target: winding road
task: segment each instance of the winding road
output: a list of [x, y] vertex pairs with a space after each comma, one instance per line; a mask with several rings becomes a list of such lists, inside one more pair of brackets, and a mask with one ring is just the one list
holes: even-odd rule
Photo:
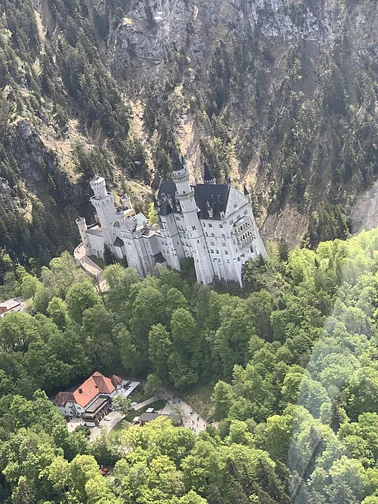
[[103, 270], [93, 261], [86, 255], [84, 246], [81, 242], [76, 248], [74, 252], [74, 257], [77, 264], [81, 266], [84, 271], [90, 276], [95, 279], [97, 287], [100, 292], [106, 292], [110, 289], [103, 274]]

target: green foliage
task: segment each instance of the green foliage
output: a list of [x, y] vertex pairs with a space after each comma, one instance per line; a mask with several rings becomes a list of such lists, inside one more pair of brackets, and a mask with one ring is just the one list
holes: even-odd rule
[[[113, 264], [104, 271], [110, 290], [101, 298], [67, 254], [55, 259], [35, 277], [20, 266], [13, 270], [16, 287], [28, 298], [30, 313], [13, 313], [0, 320], [0, 469], [5, 478], [0, 490], [3, 499], [62, 502], [105, 503], [204, 502], [221, 504], [259, 502], [288, 503], [294, 495], [306, 502], [369, 502], [378, 492], [377, 464], [378, 460], [378, 396], [376, 324], [378, 309], [378, 233], [375, 229], [344, 241], [322, 242], [316, 250], [296, 249], [289, 252], [281, 246], [272, 247], [272, 260], [268, 263], [260, 259], [247, 267], [244, 279], [252, 285], [239, 295], [221, 294], [206, 287], [187, 283], [178, 272], [158, 267], [153, 275], [141, 280], [135, 271]], [[69, 433], [59, 412], [39, 388], [51, 393], [70, 386], [97, 369], [109, 374], [122, 367], [127, 375], [147, 376], [146, 393], [157, 396], [165, 385], [185, 390], [196, 385], [214, 383], [210, 414], [218, 423], [218, 430], [211, 426], [198, 436], [163, 417], [143, 427], [131, 427], [122, 431], [118, 447], [104, 434], [91, 446], [84, 429]], [[98, 464], [114, 466], [113, 478], [102, 478]], [[119, 401], [118, 407], [126, 414], [130, 401]]]

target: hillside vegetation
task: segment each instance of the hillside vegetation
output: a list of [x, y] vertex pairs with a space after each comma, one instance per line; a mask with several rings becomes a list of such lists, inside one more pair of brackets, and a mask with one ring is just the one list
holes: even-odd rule
[[[374, 504], [377, 500], [378, 416], [377, 320], [378, 312], [378, 230], [374, 230], [345, 241], [324, 242], [314, 251], [298, 248], [287, 254], [287, 247], [271, 247], [269, 264], [262, 260], [253, 261], [245, 275], [247, 290], [233, 295], [190, 283], [173, 270], [157, 268], [154, 275], [141, 280], [135, 271], [114, 264], [104, 271], [111, 290], [101, 297], [90, 283], [85, 281], [67, 252], [55, 259], [36, 278], [18, 266], [14, 283], [6, 286], [14, 295], [21, 294], [27, 299], [27, 313], [13, 313], [0, 320], [0, 472], [0, 498], [3, 503], [45, 502], [93, 504], [97, 503], [150, 504], [155, 503], [216, 504], [313, 502]], [[84, 430], [69, 435], [61, 417], [46, 396], [78, 382], [95, 370], [145, 376], [156, 390], [162, 382], [183, 392], [190, 386], [215, 384], [210, 415], [220, 424], [195, 437], [189, 429], [175, 428], [163, 420], [148, 426], [128, 429], [115, 447], [106, 436], [90, 446]], [[102, 478], [97, 464], [116, 465], [112, 477]]]
[[[253, 192], [254, 207], [265, 237], [284, 238], [291, 244], [305, 243], [314, 246], [321, 240], [349, 236], [348, 213], [356, 195], [373, 184], [377, 177], [377, 121], [376, 8], [370, 0], [318, 2], [310, 0], [265, 2], [168, 0], [164, 2], [113, 0], [4, 0], [0, 7], [0, 247], [15, 261], [37, 270], [63, 249], [72, 249], [79, 239], [73, 222], [80, 213], [93, 220], [88, 201], [88, 180], [94, 172], [105, 175], [110, 186], [120, 194], [127, 189], [143, 210], [144, 195], [156, 188], [160, 178], [170, 175], [169, 150], [177, 142], [193, 164], [197, 180], [202, 161], [206, 159], [221, 182], [229, 175], [236, 183], [246, 182]], [[0, 279], [9, 268], [10, 257], [0, 255]]]

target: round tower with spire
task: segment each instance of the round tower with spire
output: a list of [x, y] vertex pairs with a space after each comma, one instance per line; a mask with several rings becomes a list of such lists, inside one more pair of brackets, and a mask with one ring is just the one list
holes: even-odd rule
[[201, 224], [198, 217], [199, 210], [196, 203], [194, 195], [194, 191], [190, 184], [189, 177], [189, 169], [186, 161], [174, 148], [172, 151], [172, 178], [175, 183], [177, 191], [176, 195], [180, 205], [187, 233], [188, 240], [190, 241], [192, 250], [197, 279], [198, 282], [207, 285], [212, 283], [214, 279], [214, 272], [210, 256]]
[[103, 232], [104, 240], [104, 244], [110, 247], [112, 247], [115, 238], [116, 238], [113, 227], [115, 222], [115, 215], [116, 211], [114, 201], [114, 196], [107, 191], [105, 179], [97, 175], [96, 175], [89, 181], [94, 194], [90, 200], [96, 211], [99, 222]]

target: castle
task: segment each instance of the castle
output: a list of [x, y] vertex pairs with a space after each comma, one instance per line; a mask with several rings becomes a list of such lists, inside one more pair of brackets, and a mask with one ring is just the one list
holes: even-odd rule
[[197, 281], [206, 285], [211, 284], [214, 280], [238, 282], [242, 287], [242, 267], [248, 261], [260, 255], [267, 257], [266, 251], [255, 222], [249, 195], [246, 189], [241, 193], [230, 184], [217, 184], [208, 166], [205, 164], [204, 183], [192, 186], [189, 181], [189, 170], [186, 160], [174, 150], [172, 154], [172, 181], [162, 181], [158, 193], [156, 207], [159, 225], [151, 225], [143, 214], [136, 214], [127, 195], [121, 198], [122, 208], [116, 208], [113, 195], [107, 192], [106, 184], [104, 178], [96, 176], [89, 182], [94, 194], [90, 200], [96, 211], [96, 224], [88, 227], [83, 217], [76, 220], [86, 255], [103, 258], [105, 245], [109, 247], [118, 260], [126, 258], [129, 267], [136, 269], [142, 277], [150, 273], [158, 263], [180, 271], [180, 262], [187, 257], [193, 257]]

